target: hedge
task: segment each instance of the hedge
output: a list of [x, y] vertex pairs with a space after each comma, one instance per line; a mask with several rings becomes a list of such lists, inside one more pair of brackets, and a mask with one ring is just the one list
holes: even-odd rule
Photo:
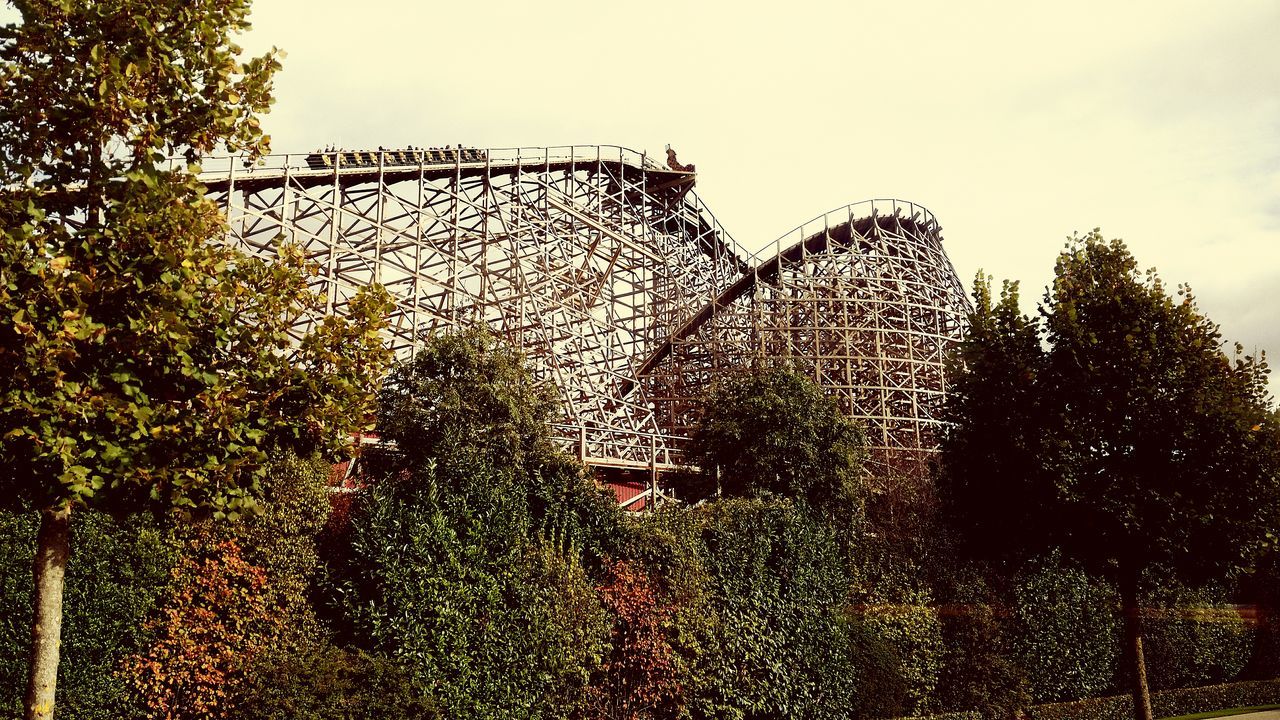
[[[1265, 705], [1280, 702], [1280, 680], [1246, 682], [1152, 692], [1153, 711], [1156, 717], [1163, 718], [1227, 708]], [[1131, 695], [1096, 698], [1067, 703], [1049, 704], [1031, 708], [1028, 712], [1029, 720], [1130, 720], [1133, 716]]]
[[1248, 624], [1233, 607], [1222, 600], [1230, 595], [1223, 588], [1190, 588], [1165, 581], [1146, 599], [1147, 607], [1154, 608], [1144, 616], [1144, 640], [1151, 689], [1164, 689], [1207, 686], [1233, 682], [1241, 679], [1251, 658], [1257, 635], [1257, 628]]
[[[1153, 713], [1158, 719], [1229, 708], [1262, 706], [1280, 703], [1280, 680], [1267, 680], [1160, 691], [1152, 693]], [[1034, 706], [1025, 711], [1029, 720], [1130, 720], [1133, 716], [1131, 696], [1121, 695]], [[985, 720], [978, 711], [964, 711], [906, 718], [900, 720]]]
[[1121, 620], [1117, 593], [1109, 585], [1067, 564], [1055, 553], [1026, 569], [1017, 580], [1014, 592], [1013, 622], [1017, 652], [1031, 691], [1033, 702], [1061, 702], [1098, 696], [1112, 690], [1121, 655]]
[[[120, 522], [98, 511], [82, 510], [72, 515], [72, 560], [68, 563], [62, 632], [62, 658], [57, 691], [58, 717], [63, 720], [114, 720], [132, 709], [123, 682], [115, 672], [120, 661], [148, 641], [143, 626], [169, 582], [169, 571], [176, 559], [176, 550], [163, 529], [152, 519], [137, 516]], [[30, 641], [31, 573], [38, 519], [34, 512], [24, 513], [0, 512], [0, 716], [19, 716], [27, 671], [27, 651]]]

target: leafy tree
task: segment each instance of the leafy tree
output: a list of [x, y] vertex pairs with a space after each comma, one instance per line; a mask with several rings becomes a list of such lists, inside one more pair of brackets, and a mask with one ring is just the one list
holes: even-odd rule
[[522, 355], [481, 325], [431, 339], [410, 362], [396, 366], [387, 378], [379, 396], [378, 433], [395, 444], [396, 450], [387, 474], [406, 481], [405, 493], [430, 493], [457, 521], [476, 524], [476, 531], [493, 538], [554, 537], [586, 552], [589, 562], [612, 550], [620, 532], [621, 517], [614, 500], [587, 477], [575, 460], [554, 444], [548, 427], [558, 411], [554, 387], [534, 380]]
[[533, 380], [520, 355], [481, 327], [430, 339], [412, 361], [393, 370], [380, 396], [379, 434], [395, 443], [393, 454], [376, 459], [383, 469], [352, 513], [349, 549], [333, 570], [344, 635], [359, 648], [399, 661], [449, 716], [488, 718], [565, 717], [585, 707], [589, 677], [604, 655], [608, 621], [581, 560], [615, 543], [622, 523], [616, 506], [550, 438], [548, 422], [555, 408], [551, 391]]
[[801, 499], [813, 508], [844, 513], [862, 508], [861, 465], [865, 442], [860, 428], [846, 417], [813, 381], [786, 368], [772, 368], [732, 376], [714, 387], [706, 398], [690, 450], [690, 455], [703, 472], [685, 479], [681, 491], [693, 500], [717, 494], [733, 497], [780, 496]]
[[275, 265], [254, 261], [215, 243], [226, 228], [189, 167], [164, 169], [167, 154], [180, 153], [191, 163], [219, 147], [256, 156], [268, 148], [256, 117], [268, 107], [276, 52], [241, 63], [232, 35], [247, 28], [248, 0], [102, 0], [72, 3], [14, 0], [23, 20], [0, 31], [0, 266], [0, 497], [28, 503], [40, 511], [27, 718], [49, 718], [53, 712], [70, 514], [73, 507], [196, 512], [231, 518], [252, 511], [265, 449], [276, 443], [337, 447], [363, 422], [365, 405], [385, 360], [375, 332], [385, 307], [385, 294], [366, 294], [354, 303], [352, 324], [327, 319], [291, 353], [287, 329], [319, 303], [308, 291], [301, 252], [286, 247]]
[[1041, 307], [1042, 325], [1020, 316], [1008, 289], [998, 306], [990, 303], [989, 284], [979, 279], [972, 329], [959, 355], [968, 364], [954, 387], [951, 430], [944, 442], [944, 493], [953, 505], [951, 514], [971, 548], [990, 558], [1038, 552], [1055, 545], [1089, 572], [1114, 578], [1126, 611], [1126, 632], [1137, 718], [1150, 718], [1137, 583], [1147, 569], [1162, 566], [1188, 581], [1222, 575], [1241, 568], [1274, 528], [1280, 508], [1280, 444], [1265, 389], [1267, 366], [1254, 358], [1224, 355], [1218, 327], [1202, 314], [1185, 286], [1173, 297], [1153, 271], [1143, 274], [1121, 241], [1107, 241], [1096, 231], [1073, 241], [1057, 260], [1054, 282]]

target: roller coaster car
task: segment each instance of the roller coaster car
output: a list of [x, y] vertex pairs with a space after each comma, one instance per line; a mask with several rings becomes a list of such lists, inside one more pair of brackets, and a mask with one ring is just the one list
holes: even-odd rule
[[371, 152], [311, 153], [306, 158], [307, 167], [313, 170], [333, 170], [335, 159], [340, 160], [341, 167], [356, 168], [369, 168], [397, 166], [401, 167], [417, 165], [423, 163], [434, 165], [462, 163], [483, 163], [487, 161], [487, 151], [469, 148], [457, 149], [445, 148], [420, 151], [383, 151]]

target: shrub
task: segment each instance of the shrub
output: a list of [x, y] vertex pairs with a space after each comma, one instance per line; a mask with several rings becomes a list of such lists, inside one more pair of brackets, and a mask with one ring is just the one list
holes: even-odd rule
[[912, 713], [926, 713], [935, 709], [937, 687], [943, 663], [942, 625], [935, 610], [931, 591], [920, 583], [921, 570], [914, 557], [905, 557], [886, 544], [864, 541], [853, 550], [853, 591], [851, 598], [867, 629], [881, 642], [892, 649], [899, 661], [901, 674], [906, 684], [905, 711]]
[[268, 580], [263, 570], [245, 561], [235, 540], [216, 539], [212, 533], [197, 533], [186, 542], [185, 552], [172, 571], [172, 586], [159, 614], [144, 625], [155, 637], [143, 650], [124, 660], [122, 674], [148, 718], [171, 720], [229, 718], [232, 702], [245, 682], [249, 669], [264, 648], [262, 640], [272, 634], [267, 628], [281, 620], [271, 612], [264, 590]]
[[[586, 681], [600, 660], [608, 623], [579, 562], [515, 536], [491, 535], [486, 524], [457, 520], [458, 505], [442, 507], [430, 492], [407, 497], [390, 484], [373, 487], [353, 520], [350, 564], [338, 569], [342, 605], [352, 624], [352, 639], [366, 650], [396, 659], [422, 687], [429, 687], [446, 716], [488, 718], [536, 716], [561, 717], [584, 702]], [[468, 498], [454, 498], [460, 506]]]
[[1065, 563], [1055, 554], [1027, 567], [1017, 580], [1014, 588], [1013, 624], [1016, 634], [1015, 645], [1035, 702], [1054, 702], [1101, 695], [1112, 687], [1121, 652], [1120, 640], [1121, 622], [1118, 596], [1110, 586]]
[[717, 617], [715, 631], [691, 663], [688, 683], [690, 712], [694, 717], [787, 717], [828, 718], [847, 717], [851, 710], [875, 705], [862, 680], [885, 666], [865, 657], [878, 648], [857, 631], [860, 626], [844, 617], [842, 609], [848, 580], [834, 531], [789, 500], [730, 500], [715, 501], [692, 511], [700, 527], [708, 571], [711, 608]]
[[[167, 586], [176, 552], [165, 531], [157, 522], [141, 516], [119, 521], [99, 511], [73, 512], [72, 552], [75, 560], [68, 565], [61, 665], [57, 692], [58, 717], [70, 720], [112, 720], [131, 711], [125, 684], [114, 672], [121, 660], [141, 647], [149, 638], [144, 623]], [[30, 642], [31, 566], [39, 517], [34, 513], [0, 512], [0, 694], [0, 715], [20, 717], [27, 670], [27, 652]]]
[[590, 694], [591, 715], [595, 717], [640, 720], [673, 715], [683, 699], [674, 650], [669, 642], [665, 628], [674, 611], [665, 596], [639, 564], [624, 561], [607, 561], [605, 567], [606, 582], [597, 589], [605, 608], [613, 617], [613, 627], [609, 638], [611, 649], [593, 682]]
[[1211, 588], [1192, 588], [1166, 582], [1149, 594], [1146, 605], [1157, 609], [1143, 618], [1145, 651], [1151, 685], [1155, 689], [1195, 687], [1234, 681], [1240, 678], [1249, 662], [1257, 633], [1232, 607], [1221, 600], [1227, 593]]
[[899, 659], [901, 673], [906, 689], [905, 710], [914, 713], [931, 712], [935, 707], [935, 694], [943, 661], [943, 646], [941, 624], [932, 605], [932, 599], [927, 591], [920, 589], [877, 588], [867, 595], [868, 603], [862, 606], [863, 621], [874, 637], [894, 650]]
[[948, 598], [949, 602], [939, 610], [944, 651], [942, 667], [937, 688], [938, 706], [953, 711], [976, 710], [981, 716], [1005, 719], [1015, 709], [1029, 704], [1030, 699], [1022, 672], [1016, 660], [1007, 609], [996, 604], [998, 600], [979, 574], [971, 568], [962, 568], [961, 572], [969, 571], [964, 579]]
[[434, 720], [443, 717], [436, 706], [414, 682], [403, 667], [385, 658], [343, 650], [328, 644], [314, 643], [293, 652], [255, 666], [256, 690], [251, 701], [241, 705], [236, 716], [242, 720], [349, 720], [353, 718], [394, 718], [406, 720]]

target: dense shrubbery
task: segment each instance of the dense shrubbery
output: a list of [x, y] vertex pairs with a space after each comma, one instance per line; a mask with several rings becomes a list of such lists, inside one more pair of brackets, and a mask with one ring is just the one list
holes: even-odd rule
[[951, 588], [939, 612], [944, 652], [936, 699], [938, 707], [948, 710], [976, 710], [987, 717], [1004, 718], [1014, 709], [1030, 704], [1029, 689], [1015, 653], [1015, 637], [1005, 608], [986, 582], [985, 573], [980, 568], [964, 567], [958, 582]]
[[1014, 593], [1013, 619], [1017, 634], [1016, 649], [1035, 702], [1055, 702], [1099, 695], [1112, 688], [1120, 657], [1120, 614], [1118, 597], [1111, 587], [1062, 562], [1055, 554], [1029, 566], [1018, 577]]
[[[846, 503], [816, 500], [800, 481], [765, 487], [721, 477], [729, 487], [755, 488], [623, 521], [614, 505], [551, 443], [545, 425], [553, 406], [513, 353], [480, 330], [436, 340], [392, 378], [382, 399], [382, 431], [399, 450], [364, 459], [378, 479], [329, 525], [328, 464], [282, 452], [274, 459], [262, 488], [262, 514], [231, 525], [185, 527], [175, 532], [137, 519], [123, 525], [96, 513], [78, 513], [72, 571], [60, 718], [154, 717], [338, 720], [356, 716], [672, 720], [796, 718], [876, 718], [949, 711], [948, 719], [1004, 718], [1015, 708], [1112, 692], [1118, 687], [1119, 619], [1115, 589], [1051, 554], [1025, 566], [970, 566], [949, 561], [945, 537], [901, 539]], [[1163, 586], [1153, 579], [1146, 603], [1161, 608], [1146, 619], [1153, 681], [1161, 688], [1235, 679], [1251, 656], [1254, 632], [1223, 606], [1228, 592]], [[11, 709], [21, 693], [33, 517], [2, 515], [0, 582], [5, 607], [0, 677]], [[1157, 695], [1157, 707], [1183, 709], [1275, 698], [1270, 684]], [[1107, 698], [1034, 708], [1036, 718], [1121, 717], [1128, 699]], [[789, 386], [775, 369], [771, 385]]]
[[[1194, 688], [1165, 690], [1151, 694], [1156, 717], [1168, 717], [1236, 707], [1255, 707], [1280, 703], [1280, 683], [1255, 681]], [[1132, 696], [1107, 696], [1065, 703], [1049, 704], [1029, 709], [1028, 714], [1031, 720], [1130, 720], [1133, 716]]]
[[1236, 610], [1222, 601], [1226, 592], [1216, 588], [1190, 588], [1166, 581], [1149, 593], [1146, 603], [1152, 610], [1144, 620], [1150, 680], [1153, 689], [1184, 688], [1230, 682], [1240, 679], [1250, 661], [1256, 637], [1256, 628], [1249, 626]]
[[[74, 516], [72, 546], [75, 558], [68, 571], [63, 632], [63, 661], [58, 689], [59, 718], [113, 719], [132, 711], [124, 682], [114, 671], [122, 658], [140, 648], [151, 636], [143, 625], [167, 586], [176, 551], [159, 525], [140, 517], [119, 521], [101, 513], [85, 511]], [[30, 642], [31, 564], [39, 518], [34, 514], [0, 513], [0, 714], [17, 717], [26, 680], [27, 650]]]

